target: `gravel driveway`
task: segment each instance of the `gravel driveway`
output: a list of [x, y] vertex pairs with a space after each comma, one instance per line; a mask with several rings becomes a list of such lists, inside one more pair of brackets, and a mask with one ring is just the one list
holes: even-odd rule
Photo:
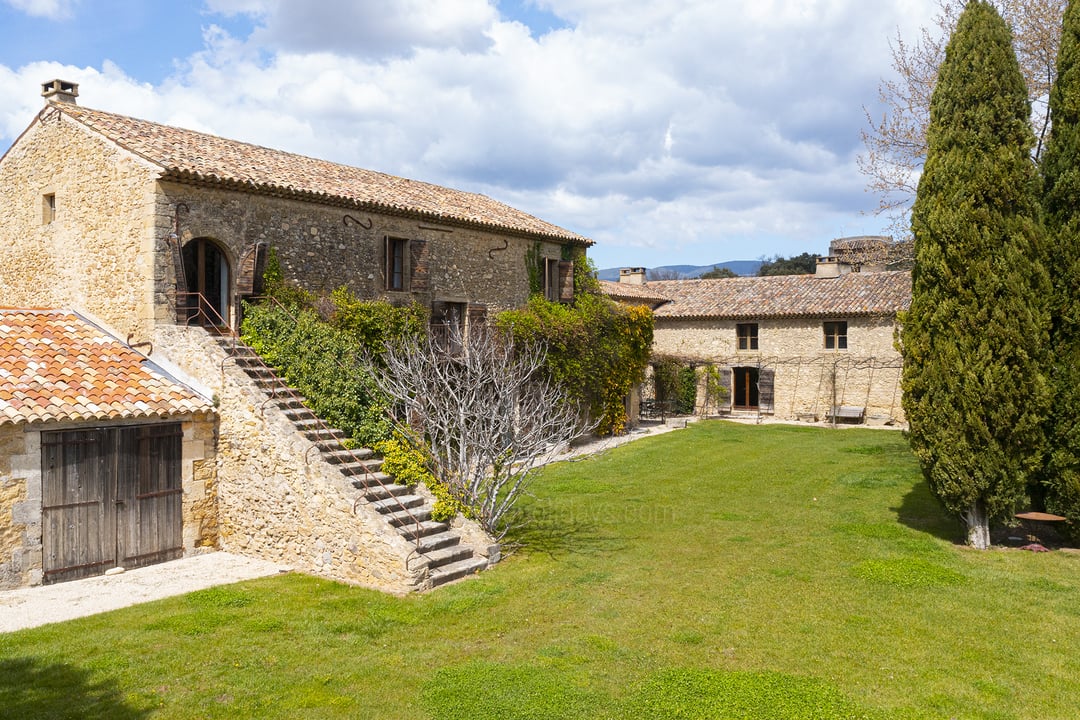
[[0, 591], [0, 632], [7, 632], [76, 618], [220, 585], [277, 574], [288, 570], [273, 563], [223, 552], [208, 552], [190, 557], [120, 573], [49, 585]]

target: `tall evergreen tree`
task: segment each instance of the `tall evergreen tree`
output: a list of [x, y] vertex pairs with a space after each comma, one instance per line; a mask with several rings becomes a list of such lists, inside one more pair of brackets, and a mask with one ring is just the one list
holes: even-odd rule
[[1054, 254], [1048, 263], [1053, 283], [1051, 337], [1053, 404], [1048, 425], [1048, 454], [1045, 478], [1047, 508], [1068, 517], [1074, 534], [1080, 533], [1080, 293], [1080, 138], [1080, 4], [1070, 1], [1065, 10], [1057, 62], [1057, 76], [1050, 94], [1051, 133], [1042, 160], [1044, 222]]
[[1046, 299], [1050, 285], [1042, 263], [1035, 186], [1037, 176], [1030, 155], [1034, 142], [1025, 85], [1012, 47], [1010, 30], [995, 9], [983, 0], [969, 0], [949, 41], [931, 102], [927, 157], [912, 213], [915, 252], [912, 303], [902, 326], [904, 407], [910, 426], [910, 442], [931, 488], [946, 509], [965, 521], [970, 545], [989, 547], [989, 521], [1009, 514], [1024, 497], [1027, 481], [1040, 466], [1048, 391], [1043, 358], [1048, 338]]

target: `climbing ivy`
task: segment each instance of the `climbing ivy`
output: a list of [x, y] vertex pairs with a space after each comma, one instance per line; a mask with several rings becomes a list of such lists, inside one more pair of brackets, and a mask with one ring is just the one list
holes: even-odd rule
[[653, 359], [653, 364], [655, 397], [659, 401], [671, 403], [670, 407], [675, 414], [684, 415], [693, 414], [697, 397], [697, 374], [694, 367], [676, 358], [664, 356]]
[[542, 244], [537, 240], [526, 250], [525, 259], [526, 269], [528, 276], [529, 288], [530, 296], [543, 295], [543, 266], [541, 254]]
[[272, 248], [264, 277], [268, 293], [279, 302], [246, 304], [241, 332], [243, 340], [307, 398], [316, 414], [360, 444], [371, 445], [390, 436], [392, 424], [387, 415], [387, 402], [376, 389], [365, 369], [365, 359], [378, 360], [388, 343], [423, 332], [427, 322], [426, 312], [418, 304], [400, 308], [384, 302], [359, 300], [347, 288], [339, 288], [327, 297], [318, 297], [287, 285], [282, 278], [275, 254]]
[[566, 389], [572, 400], [582, 403], [593, 420], [597, 421], [597, 432], [604, 435], [623, 433], [627, 427], [625, 400], [633, 388], [643, 381], [653, 336], [652, 312], [645, 306], [624, 307], [597, 293], [583, 292], [576, 295], [573, 304], [553, 303], [535, 295], [524, 309], [501, 313], [496, 320], [497, 327], [511, 333], [517, 342], [542, 343], [548, 348], [547, 369]]

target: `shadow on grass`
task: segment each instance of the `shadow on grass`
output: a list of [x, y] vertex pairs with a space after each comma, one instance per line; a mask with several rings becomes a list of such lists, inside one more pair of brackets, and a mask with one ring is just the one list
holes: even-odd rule
[[897, 518], [900, 523], [914, 530], [927, 533], [942, 540], [953, 543], [963, 543], [963, 530], [958, 521], [947, 515], [936, 498], [932, 494], [925, 480], [920, 478], [904, 496], [898, 507], [889, 508], [897, 514]]
[[603, 533], [603, 524], [594, 518], [577, 516], [572, 513], [566, 514], [540, 511], [531, 508], [524, 512], [515, 527], [504, 540], [504, 545], [521, 551], [544, 554], [553, 558], [569, 554], [596, 555], [618, 551], [626, 546], [622, 538]]
[[98, 718], [114, 720], [134, 720], [149, 716], [149, 709], [138, 709], [125, 703], [121, 689], [111, 681], [105, 680], [94, 681], [89, 671], [61, 663], [46, 664], [32, 658], [0, 659], [0, 712], [4, 717], [44, 719], [51, 718]]

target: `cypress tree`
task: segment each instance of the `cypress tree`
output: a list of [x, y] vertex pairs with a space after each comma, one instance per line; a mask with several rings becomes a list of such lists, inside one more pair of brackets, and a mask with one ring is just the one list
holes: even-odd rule
[[1057, 62], [1057, 75], [1050, 96], [1051, 133], [1041, 162], [1044, 222], [1054, 254], [1049, 266], [1053, 287], [1051, 306], [1051, 339], [1053, 404], [1050, 413], [1047, 433], [1049, 450], [1045, 474], [1046, 508], [1068, 517], [1074, 536], [1080, 529], [1080, 296], [1076, 293], [1080, 286], [1080, 4], [1069, 2], [1065, 11]]
[[910, 441], [931, 489], [946, 509], [966, 522], [968, 543], [981, 548], [989, 547], [989, 521], [1007, 515], [1024, 499], [1027, 482], [1041, 465], [1048, 386], [1043, 367], [1049, 326], [1046, 304], [1049, 282], [1039, 256], [1041, 241], [1037, 221], [1036, 170], [1029, 154], [1034, 144], [1025, 85], [1012, 46], [1010, 29], [994, 8], [984, 0], [969, 0], [949, 41], [931, 101], [927, 156], [912, 213], [915, 248], [912, 301], [902, 325], [904, 407], [910, 426]]

